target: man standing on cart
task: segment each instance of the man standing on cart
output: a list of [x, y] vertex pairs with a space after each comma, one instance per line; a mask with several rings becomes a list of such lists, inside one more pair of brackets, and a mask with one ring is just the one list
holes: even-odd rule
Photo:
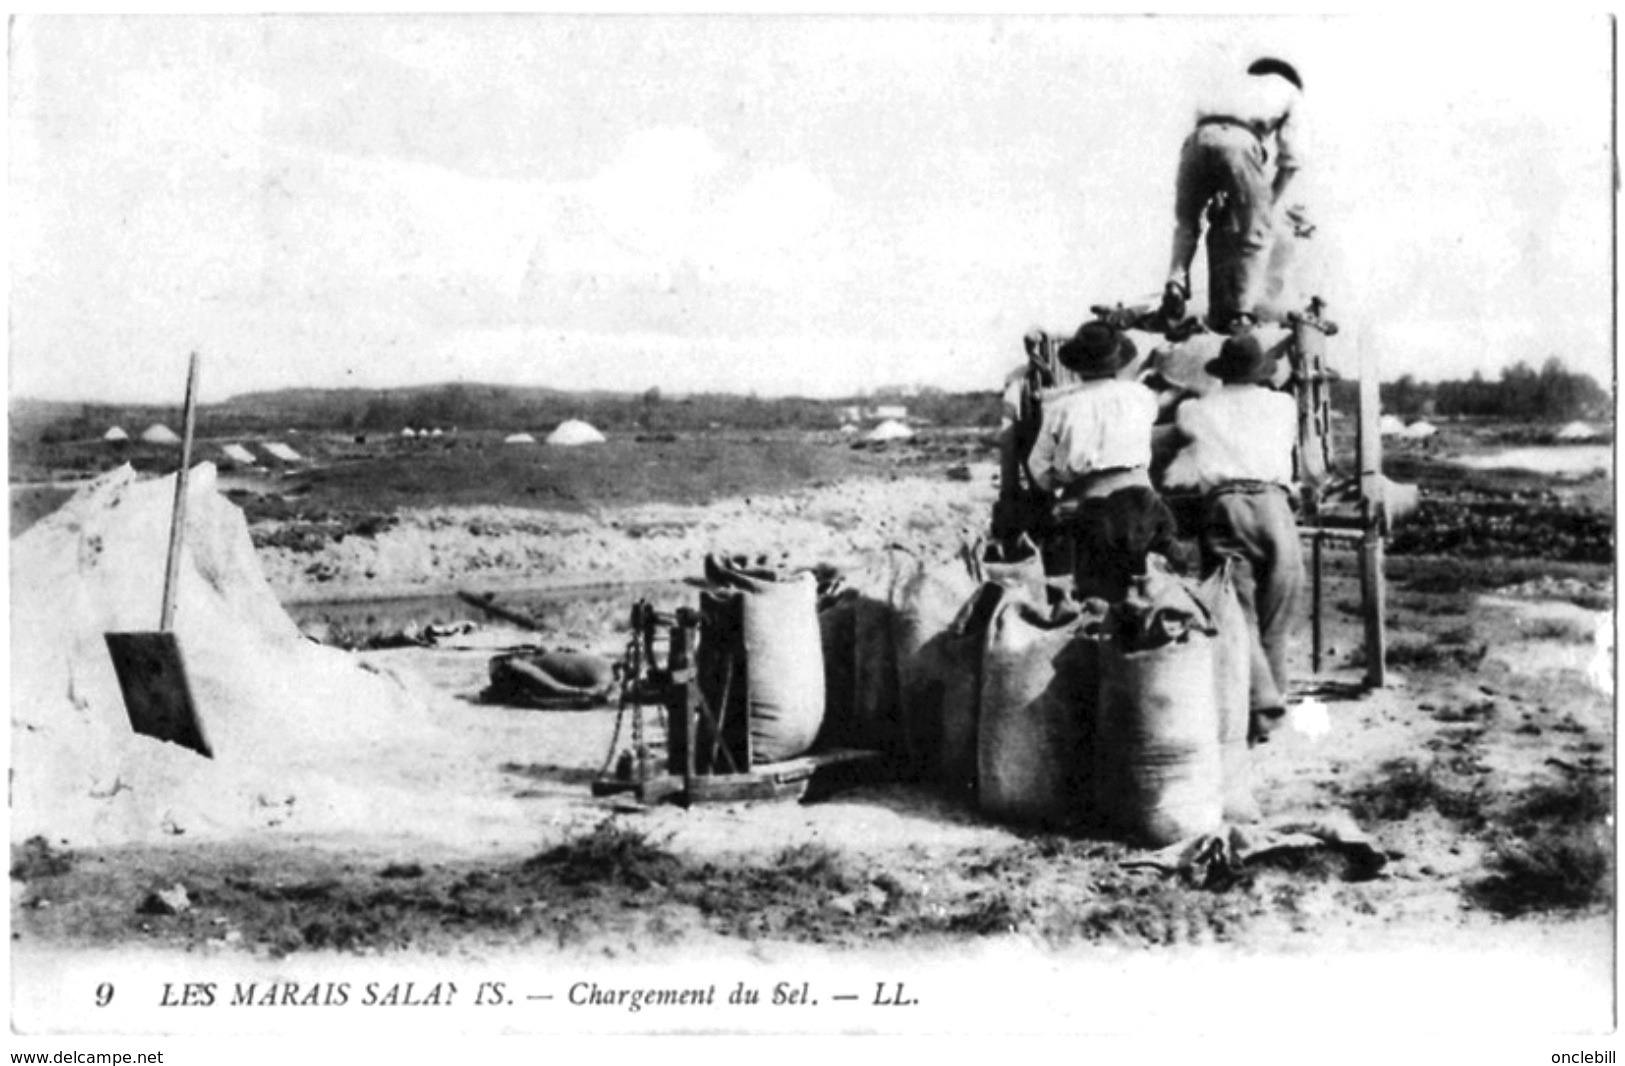
[[1301, 168], [1302, 79], [1292, 64], [1269, 56], [1252, 62], [1244, 78], [1235, 79], [1199, 105], [1195, 128], [1183, 144], [1177, 176], [1173, 248], [1161, 311], [1168, 322], [1182, 320], [1191, 291], [1190, 270], [1206, 213], [1209, 284], [1208, 325], [1219, 332], [1229, 332], [1257, 323], [1261, 301], [1272, 284], [1269, 274], [1277, 229], [1283, 214], [1296, 226], [1302, 223], [1300, 209], [1285, 210], [1285, 194]]

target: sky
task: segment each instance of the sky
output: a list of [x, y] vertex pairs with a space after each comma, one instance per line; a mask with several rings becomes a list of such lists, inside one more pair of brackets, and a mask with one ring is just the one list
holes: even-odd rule
[[1550, 357], [1612, 383], [1612, 28], [1603, 16], [1435, 21], [1383, 16], [1247, 19], [1189, 16], [22, 16], [10, 26], [9, 387], [12, 398], [174, 403], [191, 350], [202, 352], [201, 400], [282, 387], [388, 387], [450, 381], [681, 393], [710, 390], [828, 396], [903, 386], [990, 390], [1021, 357], [1021, 335], [1034, 326], [1070, 333], [1093, 305], [1152, 297], [1167, 271], [1176, 160], [1202, 86], [1265, 53], [1289, 58], [1303, 74], [1312, 140], [1300, 190], [1318, 227], [1304, 268], [1341, 326], [1331, 357], [1347, 373], [1365, 348], [1384, 377], [1456, 378]]

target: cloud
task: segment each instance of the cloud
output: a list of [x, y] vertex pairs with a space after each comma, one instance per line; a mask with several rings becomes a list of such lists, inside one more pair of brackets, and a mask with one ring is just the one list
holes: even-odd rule
[[1320, 120], [1321, 238], [1338, 264], [1325, 293], [1352, 338], [1367, 319], [1385, 331], [1384, 368], [1401, 373], [1412, 357], [1457, 374], [1551, 345], [1600, 371], [1610, 363], [1612, 169], [1606, 19], [1436, 24], [1378, 19], [715, 19], [295, 18], [21, 19], [14, 34], [11, 120], [12, 381], [15, 392], [71, 395], [100, 385], [141, 391], [129, 361], [219, 352], [205, 388], [368, 381], [382, 385], [482, 373], [553, 374], [551, 336], [580, 337], [580, 380], [594, 383], [593, 348], [716, 386], [747, 372], [762, 392], [910, 379], [968, 388], [995, 381], [1029, 325], [1074, 329], [1090, 304], [1151, 294], [1167, 261], [1175, 155], [1190, 120], [1184, 89], [1197, 74], [1263, 48], [1302, 62]]
[[[706, 391], [755, 392], [765, 395], [837, 396], [889, 384], [930, 383], [952, 388], [980, 389], [999, 366], [983, 368], [955, 357], [935, 341], [923, 339], [880, 342], [859, 333], [823, 336], [744, 334], [733, 337], [683, 337], [666, 332], [621, 330], [607, 332], [516, 327], [468, 331], [436, 342], [435, 360], [456, 368], [470, 380], [548, 385], [573, 389], [609, 388], [636, 392], [655, 385], [669, 395]], [[961, 371], [957, 380], [943, 382], [944, 363]]]
[[698, 228], [709, 208], [710, 180], [725, 166], [724, 158], [703, 131], [691, 127], [642, 130], [629, 139], [610, 166], [586, 183], [579, 194], [596, 214], [605, 234], [629, 250], [669, 262], [683, 257], [696, 239]]
[[694, 250], [694, 259], [717, 279], [754, 282], [782, 289], [830, 271], [826, 230], [839, 204], [830, 185], [802, 165], [784, 165], [755, 173], [720, 201], [705, 244]]
[[[738, 332], [747, 309], [771, 294], [815, 288], [825, 282], [838, 259], [831, 224], [840, 206], [830, 185], [800, 163], [757, 168], [724, 154], [704, 132], [695, 128], [655, 128], [634, 133], [606, 169], [582, 182], [554, 187], [550, 211], [537, 222], [521, 287], [522, 319], [571, 329], [609, 324], [601, 317], [613, 313], [630, 329], [663, 324], [680, 332], [706, 328], [724, 337]], [[663, 300], [677, 295], [691, 312], [701, 305], [712, 314], [702, 324], [673, 317]]]

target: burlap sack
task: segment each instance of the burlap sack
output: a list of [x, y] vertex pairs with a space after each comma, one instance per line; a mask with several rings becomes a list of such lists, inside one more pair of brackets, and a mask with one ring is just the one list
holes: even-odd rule
[[1143, 651], [1126, 651], [1115, 637], [1100, 643], [1100, 690], [1095, 732], [1095, 777], [1097, 804], [1105, 825], [1143, 845], [1158, 847], [1220, 828], [1224, 803], [1214, 662], [1215, 639], [1194, 627], [1181, 640]]
[[992, 616], [983, 658], [977, 742], [977, 799], [981, 810], [1003, 820], [1069, 826], [1090, 821], [1090, 730], [1098, 689], [1095, 642], [1081, 635], [1085, 617], [1070, 609], [1054, 613], [1017, 597], [1009, 597]]

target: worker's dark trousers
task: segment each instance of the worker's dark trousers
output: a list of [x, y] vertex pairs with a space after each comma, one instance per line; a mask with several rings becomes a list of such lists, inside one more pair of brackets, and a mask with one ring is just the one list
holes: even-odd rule
[[1118, 490], [1105, 497], [1084, 497], [1061, 505], [1059, 521], [1071, 543], [1071, 567], [1078, 598], [1099, 597], [1111, 601], [1122, 600], [1135, 577], [1145, 574], [1147, 554], [1155, 551], [1180, 568], [1185, 562], [1177, 536], [1177, 525], [1171, 512], [1152, 488], [1135, 486]]
[[1183, 143], [1176, 181], [1175, 230], [1169, 280], [1178, 280], [1189, 289], [1189, 270], [1201, 233], [1205, 212], [1207, 227], [1208, 321], [1215, 329], [1226, 329], [1236, 313], [1254, 313], [1272, 284], [1268, 278], [1274, 234], [1272, 181], [1266, 166], [1265, 150], [1257, 135], [1238, 125], [1211, 124], [1199, 126]]
[[1290, 637], [1306, 576], [1296, 522], [1286, 490], [1278, 486], [1220, 489], [1210, 495], [1200, 537], [1205, 569], [1217, 568], [1226, 559], [1232, 559], [1236, 593], [1255, 639], [1250, 702], [1253, 711], [1284, 707], [1288, 684], [1287, 662]]

